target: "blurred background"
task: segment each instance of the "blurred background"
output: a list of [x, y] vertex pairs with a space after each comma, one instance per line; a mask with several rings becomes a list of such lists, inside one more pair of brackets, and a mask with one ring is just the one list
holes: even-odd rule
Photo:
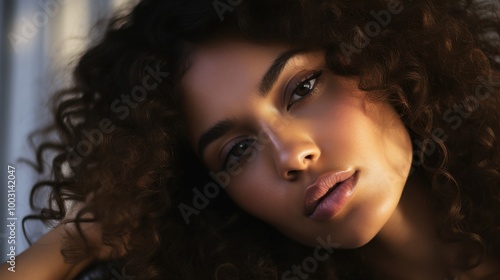
[[[71, 70], [82, 51], [99, 37], [110, 16], [116, 13], [125, 13], [137, 0], [0, 0], [0, 150], [0, 262], [7, 260], [8, 248], [13, 245], [8, 242], [13, 233], [7, 228], [10, 223], [15, 222], [15, 251], [17, 256], [29, 246], [22, 229], [22, 218], [34, 212], [29, 205], [29, 193], [34, 183], [43, 177], [27, 164], [20, 161], [21, 157], [34, 161], [34, 149], [28, 139], [29, 134], [53, 121], [50, 109], [50, 96], [57, 90], [69, 85], [71, 81]], [[39, 222], [27, 222], [27, 234], [35, 242], [48, 229]], [[8, 188], [8, 181], [15, 175], [15, 213], [9, 213]], [[9, 165], [15, 168], [15, 173], [8, 173]]]

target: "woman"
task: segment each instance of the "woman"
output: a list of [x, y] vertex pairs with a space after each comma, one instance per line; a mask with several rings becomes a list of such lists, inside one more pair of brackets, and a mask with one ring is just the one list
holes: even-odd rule
[[[104, 38], [82, 56], [75, 69], [75, 87], [59, 94], [55, 123], [61, 135], [61, 143], [42, 146], [39, 152], [55, 148], [60, 154], [54, 159], [53, 180], [36, 185], [34, 191], [47, 186], [52, 187], [51, 206], [42, 212], [42, 219], [63, 221], [18, 259], [19, 276], [24, 265], [40, 279], [71, 279], [90, 263], [109, 261], [124, 265], [124, 270], [110, 270], [103, 278], [142, 279], [500, 279], [500, 153], [499, 136], [500, 80], [499, 7], [482, 1], [189, 1], [141, 1], [129, 15], [111, 22]], [[66, 201], [76, 201], [68, 212]], [[53, 256], [42, 261], [41, 253]]]

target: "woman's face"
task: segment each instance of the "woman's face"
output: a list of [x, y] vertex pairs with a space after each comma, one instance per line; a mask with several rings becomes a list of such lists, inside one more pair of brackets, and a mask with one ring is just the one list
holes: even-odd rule
[[221, 175], [229, 185], [224, 189], [234, 201], [249, 213], [263, 220], [290, 237], [302, 243], [314, 246], [318, 237], [325, 237], [345, 248], [354, 248], [364, 245], [377, 234], [395, 211], [410, 169], [412, 154], [410, 138], [402, 122], [393, 108], [387, 104], [370, 102], [367, 93], [358, 89], [356, 79], [338, 76], [325, 69], [323, 52], [315, 51], [302, 51], [274, 45], [261, 45], [235, 40], [227, 40], [205, 45], [197, 50], [192, 57], [190, 67], [181, 81], [190, 143], [209, 169]]

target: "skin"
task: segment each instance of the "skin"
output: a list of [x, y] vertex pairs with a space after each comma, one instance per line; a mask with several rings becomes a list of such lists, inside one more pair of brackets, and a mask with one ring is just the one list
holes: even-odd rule
[[[0, 264], [0, 279], [13, 280], [35, 279], [46, 280], [63, 279], [65, 280], [74, 279], [85, 267], [94, 262], [112, 259], [110, 256], [111, 249], [103, 244], [95, 244], [93, 254], [82, 260], [72, 263], [65, 262], [64, 258], [61, 254], [61, 250], [67, 237], [67, 231], [74, 231], [73, 227], [67, 224], [60, 224], [38, 240], [25, 251], [16, 257], [15, 273], [8, 270], [11, 266], [7, 263]], [[89, 225], [85, 225], [84, 229], [85, 235], [93, 240], [98, 239], [99, 233], [98, 227], [94, 223]]]
[[[183, 101], [189, 141], [207, 167], [217, 173], [222, 169], [229, 174], [226, 192], [243, 209], [281, 231], [285, 235], [303, 244], [317, 246], [319, 237], [341, 248], [355, 248], [375, 270], [381, 279], [453, 279], [488, 279], [498, 271], [496, 262], [488, 258], [477, 267], [466, 272], [448, 268], [459, 248], [456, 244], [443, 244], [436, 235], [434, 217], [430, 205], [429, 183], [417, 172], [409, 175], [412, 159], [412, 145], [407, 129], [394, 109], [389, 105], [369, 98], [370, 94], [359, 89], [357, 78], [339, 76], [325, 69], [323, 52], [317, 51], [301, 52], [289, 59], [269, 90], [263, 93], [262, 80], [275, 60], [291, 48], [274, 45], [259, 45], [236, 39], [227, 39], [208, 43], [199, 47], [191, 57], [190, 66], [180, 82], [184, 92]], [[319, 221], [311, 218], [304, 211], [305, 190], [326, 172], [352, 170], [358, 171], [358, 182], [348, 202], [329, 219]], [[200, 149], [200, 139], [217, 124], [229, 120], [232, 126]]]
[[6, 262], [0, 265], [0, 279], [17, 280], [36, 279], [43, 280], [68, 279], [73, 279], [86, 267], [93, 263], [114, 260], [124, 255], [125, 249], [121, 247], [118, 251], [103, 243], [101, 236], [101, 229], [99, 223], [81, 223], [81, 230], [87, 240], [90, 247], [89, 255], [82, 259], [71, 262], [65, 261], [61, 252], [65, 242], [73, 237], [67, 233], [76, 234], [76, 229], [73, 223], [67, 223], [66, 221], [72, 220], [76, 214], [84, 205], [84, 203], [74, 203], [67, 213], [66, 218], [58, 225], [38, 240], [26, 250], [20, 254], [16, 256], [15, 265], [15, 272], [9, 271], [10, 264]]
[[[193, 55], [191, 65], [181, 82], [185, 93], [184, 100], [189, 135], [192, 145], [196, 147], [201, 135], [219, 121], [230, 119], [236, 124], [229, 132], [209, 144], [199, 156], [210, 169], [219, 171], [232, 144], [245, 139], [255, 139], [245, 150], [250, 154], [239, 163], [239, 174], [231, 176], [229, 186], [226, 190], [231, 198], [246, 211], [275, 227], [288, 236], [304, 244], [315, 245], [318, 237], [329, 238], [343, 248], [356, 248], [364, 245], [372, 239], [388, 221], [398, 205], [410, 168], [412, 156], [411, 141], [404, 125], [393, 108], [387, 104], [370, 102], [366, 93], [358, 89], [356, 79], [337, 76], [325, 69], [322, 51], [300, 53], [290, 59], [265, 97], [258, 91], [261, 80], [274, 60], [289, 48], [281, 46], [261, 46], [237, 40], [227, 40], [205, 45]], [[359, 175], [357, 186], [349, 202], [333, 217], [325, 221], [312, 220], [304, 211], [304, 194], [307, 187], [315, 182], [319, 176], [329, 171], [357, 170]], [[321, 77], [306, 83], [314, 89], [314, 93], [301, 96], [294, 90], [296, 85], [321, 69]], [[235, 159], [234, 152], [230, 159]]]
[[[369, 102], [366, 93], [357, 89], [357, 79], [340, 77], [324, 69], [322, 52], [302, 53], [290, 59], [265, 97], [258, 93], [260, 80], [274, 60], [289, 48], [281, 46], [259, 46], [239, 41], [221, 41], [201, 48], [193, 57], [193, 64], [182, 80], [185, 91], [186, 116], [192, 144], [195, 148], [201, 134], [220, 120], [233, 118], [237, 125], [227, 134], [208, 145], [200, 156], [210, 169], [215, 171], [220, 169], [229, 146], [237, 140], [258, 139], [246, 150], [252, 152], [240, 162], [238, 175], [231, 176], [228, 194], [244, 209], [279, 229], [286, 235], [302, 243], [315, 246], [318, 236], [330, 240], [345, 248], [355, 248], [364, 245], [375, 236], [394, 213], [405, 184], [411, 161], [411, 143], [405, 127], [393, 109], [386, 104]], [[22, 279], [34, 272], [39, 279], [70, 279], [88, 264], [96, 261], [110, 259], [110, 247], [96, 245], [95, 255], [77, 264], [66, 264], [60, 254], [61, 243], [65, 235], [60, 225], [18, 257], [19, 272], [10, 275], [6, 270], [7, 264], [3, 264], [1, 273], [10, 279]], [[328, 171], [355, 170], [359, 172], [359, 181], [351, 199], [345, 207], [332, 218], [321, 222], [311, 219], [304, 213], [303, 204], [305, 188], [316, 181], [317, 177]], [[314, 87], [314, 94], [309, 95], [308, 90], [295, 91], [296, 85], [310, 77], [319, 70], [323, 70], [321, 76], [304, 84]], [[98, 225], [88, 224], [86, 234], [98, 239], [99, 233]], [[52, 258], [47, 258], [49, 247]]]
[[[322, 53], [313, 51], [300, 54], [289, 61], [265, 97], [259, 91], [260, 81], [276, 58], [289, 48], [273, 45], [261, 46], [237, 40], [227, 40], [202, 46], [192, 57], [191, 66], [182, 81], [189, 138], [194, 149], [197, 149], [200, 136], [220, 120], [233, 119], [235, 126], [226, 134], [207, 145], [199, 156], [211, 170], [218, 171], [224, 167], [224, 158], [234, 143], [244, 141], [239, 150], [233, 150], [230, 163], [245, 151], [239, 163], [230, 169], [229, 185], [225, 189], [231, 198], [245, 210], [280, 230], [286, 235], [304, 244], [317, 246], [317, 237], [327, 239], [343, 248], [354, 248], [365, 257], [365, 262], [375, 270], [379, 279], [498, 279], [500, 260], [487, 257], [479, 266], [467, 271], [454, 270], [444, 265], [451, 262], [459, 247], [453, 244], [442, 244], [435, 234], [433, 214], [428, 204], [430, 195], [427, 182], [416, 172], [408, 176], [411, 160], [411, 142], [405, 127], [394, 110], [388, 104], [371, 102], [367, 93], [357, 89], [357, 79], [337, 76], [324, 69]], [[100, 241], [100, 225], [87, 222], [82, 230], [94, 249], [90, 257], [75, 264], [64, 263], [60, 250], [70, 224], [62, 223], [16, 258], [16, 273], [8, 272], [7, 262], [0, 266], [0, 279], [49, 279], [71, 279], [90, 263], [109, 260], [124, 254], [123, 250], [114, 251]], [[348, 203], [330, 219], [319, 221], [312, 219], [304, 213], [303, 204], [305, 189], [324, 172], [354, 170], [359, 173], [359, 181]], [[322, 75], [315, 80], [310, 76], [322, 69]], [[310, 96], [307, 86], [315, 88]], [[302, 82], [302, 88], [292, 90]]]

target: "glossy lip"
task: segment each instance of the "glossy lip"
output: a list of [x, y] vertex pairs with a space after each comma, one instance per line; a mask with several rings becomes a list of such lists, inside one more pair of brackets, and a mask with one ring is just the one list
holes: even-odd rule
[[352, 194], [356, 186], [358, 177], [358, 172], [355, 170], [346, 170], [344, 171], [326, 173], [318, 177], [315, 183], [307, 187], [305, 191], [304, 204], [304, 210], [306, 215], [311, 218], [318, 220], [324, 220], [333, 216], [343, 208]]

